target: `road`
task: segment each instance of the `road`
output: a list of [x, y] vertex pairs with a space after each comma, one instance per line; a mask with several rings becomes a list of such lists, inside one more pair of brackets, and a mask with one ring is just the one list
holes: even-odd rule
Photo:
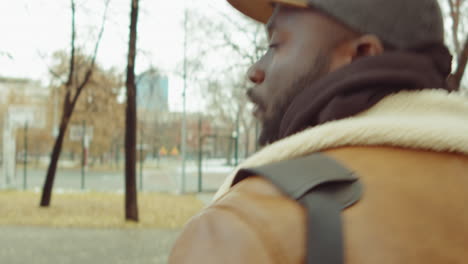
[[178, 230], [146, 230], [130, 229], [126, 230], [60, 229], [29, 227], [0, 227], [0, 263], [9, 264], [48, 264], [52, 263], [63, 264], [104, 264], [108, 263], [119, 264], [165, 264], [171, 248], [179, 232]]
[[[161, 166], [161, 168], [144, 168], [143, 175], [143, 191], [153, 191], [174, 193], [178, 191], [181, 172], [180, 166]], [[123, 167], [121, 172], [111, 171], [106, 171], [108, 172], [88, 170], [85, 175], [85, 190], [100, 191], [123, 191], [124, 183]], [[203, 166], [203, 173], [202, 182], [204, 191], [214, 191], [221, 185], [225, 178], [233, 169], [233, 167], [225, 166], [218, 164], [208, 163]], [[54, 190], [81, 190], [81, 169], [58, 169], [54, 185]], [[27, 177], [27, 188], [39, 190], [43, 185], [46, 173], [46, 169], [28, 168]], [[194, 192], [198, 190], [198, 169], [195, 164], [189, 163], [187, 167], [186, 188], [186, 192]], [[17, 169], [16, 178], [16, 184], [17, 188], [22, 188], [23, 184], [23, 173], [22, 169]], [[140, 183], [139, 171], [137, 174], [139, 187]], [[0, 178], [2, 176], [0, 171]]]

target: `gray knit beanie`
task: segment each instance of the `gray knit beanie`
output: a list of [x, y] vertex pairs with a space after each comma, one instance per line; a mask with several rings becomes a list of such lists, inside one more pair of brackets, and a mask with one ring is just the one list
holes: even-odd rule
[[326, 14], [347, 25], [351, 28], [361, 33], [365, 33], [377, 35], [386, 44], [401, 49], [414, 48], [434, 44], [439, 45], [444, 43], [444, 30], [442, 14], [437, 0], [226, 0], [233, 6], [243, 13], [252, 18], [265, 24], [273, 12], [273, 4], [278, 3], [295, 6], [301, 8], [313, 8], [321, 11]]
[[437, 0], [307, 0], [309, 6], [318, 9], [340, 21], [357, 31], [361, 33], [369, 33], [377, 35], [385, 43], [397, 48], [412, 48], [430, 44], [444, 44], [444, 30], [442, 14]]

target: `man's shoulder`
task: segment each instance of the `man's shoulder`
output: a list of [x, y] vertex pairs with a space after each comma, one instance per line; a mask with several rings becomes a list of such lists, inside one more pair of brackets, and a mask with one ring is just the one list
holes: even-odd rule
[[[169, 263], [260, 263], [301, 263], [305, 251], [303, 247], [305, 239], [305, 218], [302, 207], [285, 196], [271, 183], [260, 177], [252, 177], [240, 183], [190, 221], [183, 231], [172, 251]], [[294, 239], [284, 239], [288, 237]]]

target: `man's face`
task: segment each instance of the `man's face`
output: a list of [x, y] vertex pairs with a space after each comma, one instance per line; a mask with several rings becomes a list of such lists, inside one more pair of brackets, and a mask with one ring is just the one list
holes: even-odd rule
[[279, 5], [276, 9], [267, 26], [269, 42], [269, 49], [261, 59], [248, 70], [249, 79], [256, 85], [247, 92], [249, 97], [256, 106], [254, 113], [255, 117], [262, 123], [262, 131], [258, 142], [263, 145], [275, 141], [279, 128], [281, 120], [287, 108], [297, 93], [330, 71], [331, 55], [333, 48], [330, 42], [330, 28], [331, 19], [312, 10], [291, 8]]

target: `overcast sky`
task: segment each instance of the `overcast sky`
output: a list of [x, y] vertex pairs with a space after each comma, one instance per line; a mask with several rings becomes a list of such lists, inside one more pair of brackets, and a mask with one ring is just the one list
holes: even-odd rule
[[[7, 52], [11, 57], [0, 55], [0, 76], [13, 77], [22, 77], [42, 80], [46, 85], [48, 80], [47, 67], [50, 62], [50, 56], [57, 50], [68, 50], [70, 41], [70, 0], [0, 0], [0, 31], [1, 35], [0, 52]], [[172, 110], [180, 110], [181, 106], [180, 96], [183, 82], [173, 74], [183, 59], [183, 43], [184, 35], [183, 26], [184, 10], [185, 6], [191, 9], [211, 9], [215, 8], [227, 12], [234, 12], [225, 0], [174, 0], [166, 1], [140, 0], [139, 37], [138, 47], [140, 51], [137, 58], [137, 73], [142, 71], [153, 65], [167, 73], [171, 78], [170, 90], [171, 106]], [[107, 24], [98, 57], [98, 63], [106, 68], [115, 67], [123, 71], [126, 66], [130, 0], [111, 0]], [[78, 45], [88, 50], [94, 46], [95, 38], [103, 13], [104, 0], [77, 0]], [[189, 108], [198, 108], [194, 103], [189, 104]], [[192, 91], [192, 97], [197, 97]]]

